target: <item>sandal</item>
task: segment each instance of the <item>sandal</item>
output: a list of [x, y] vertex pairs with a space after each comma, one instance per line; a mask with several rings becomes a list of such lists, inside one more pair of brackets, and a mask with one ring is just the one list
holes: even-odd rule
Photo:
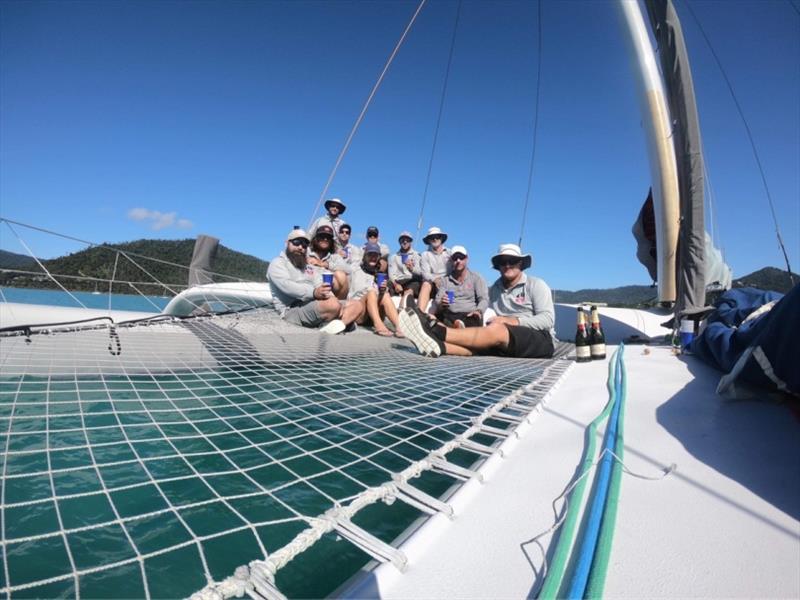
[[402, 331], [398, 330], [397, 329], [394, 333], [394, 337], [397, 338], [401, 339], [406, 338], [406, 337]]
[[374, 331], [375, 335], [377, 335], [383, 337], [392, 337], [393, 334], [387, 329], [383, 329], [381, 330], [376, 330]]

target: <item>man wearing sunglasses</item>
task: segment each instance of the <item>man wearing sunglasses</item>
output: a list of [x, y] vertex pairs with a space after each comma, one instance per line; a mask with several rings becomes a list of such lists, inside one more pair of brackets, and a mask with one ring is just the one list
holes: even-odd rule
[[355, 301], [344, 301], [336, 298], [330, 285], [323, 282], [321, 271], [308, 262], [307, 253], [310, 242], [309, 237], [303, 229], [294, 229], [287, 235], [285, 250], [269, 264], [268, 277], [274, 308], [286, 322], [305, 327], [318, 327], [323, 324], [322, 331], [329, 333], [340, 333], [360, 317], [364, 310], [362, 303]]
[[338, 228], [338, 253], [351, 267], [359, 265], [362, 259], [363, 252], [362, 249], [351, 243], [352, 228], [349, 224], [345, 223]]
[[323, 203], [327, 212], [316, 220], [309, 231], [313, 237], [319, 229], [320, 226], [325, 225], [329, 226], [334, 232], [338, 232], [342, 225], [346, 224], [342, 217], [346, 209], [346, 205], [338, 198], [332, 198]]
[[523, 271], [531, 266], [532, 260], [530, 254], [523, 254], [519, 246], [512, 244], [503, 244], [492, 258], [492, 266], [500, 272], [500, 276], [489, 291], [490, 302], [489, 306], [497, 315], [486, 327], [463, 329], [450, 328], [438, 323], [431, 323], [428, 316], [417, 309], [407, 309], [400, 313], [400, 324], [405, 334], [421, 354], [428, 356], [447, 354], [466, 356], [477, 354], [499, 355], [520, 358], [549, 358], [553, 356], [555, 335], [554, 325], [555, 315], [550, 288], [542, 279], [527, 276]]
[[405, 306], [406, 298], [410, 295], [414, 297], [418, 297], [422, 279], [420, 261], [420, 256], [412, 247], [413, 238], [408, 231], [402, 231], [398, 239], [400, 247], [397, 253], [390, 257], [388, 268], [388, 275], [395, 293], [402, 296], [401, 301], [401, 306]]
[[428, 245], [428, 249], [421, 254], [421, 266], [423, 282], [420, 289], [418, 305], [425, 311], [429, 300], [437, 295], [436, 280], [447, 275], [449, 264], [450, 252], [444, 245], [448, 235], [438, 227], [430, 227], [426, 235], [423, 239], [423, 243]]
[[311, 241], [307, 254], [308, 263], [312, 265], [320, 275], [325, 271], [333, 271], [333, 292], [336, 297], [342, 299], [347, 298], [348, 288], [348, 276], [352, 272], [352, 268], [338, 253], [334, 252], [334, 240], [333, 229], [328, 225], [322, 224], [317, 229]]
[[[487, 285], [483, 277], [479, 274], [468, 269], [468, 257], [465, 246], [456, 245], [451, 250], [449, 274], [436, 280], [436, 285], [438, 292], [435, 300], [437, 305], [436, 316], [445, 326], [461, 328], [468, 327], [479, 327], [483, 325], [483, 313], [488, 308], [489, 296]], [[449, 297], [453, 298], [452, 304]]]

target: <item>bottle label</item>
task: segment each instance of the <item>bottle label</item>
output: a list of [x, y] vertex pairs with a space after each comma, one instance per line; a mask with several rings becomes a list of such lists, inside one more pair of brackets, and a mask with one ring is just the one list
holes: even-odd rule
[[589, 346], [576, 346], [576, 358], [590, 358], [590, 350]]
[[592, 355], [604, 355], [606, 352], [606, 348], [605, 344], [594, 344], [590, 346], [590, 351]]

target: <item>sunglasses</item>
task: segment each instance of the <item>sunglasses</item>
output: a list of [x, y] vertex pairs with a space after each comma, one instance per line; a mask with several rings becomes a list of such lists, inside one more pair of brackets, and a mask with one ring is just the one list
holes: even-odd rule
[[309, 245], [309, 241], [301, 238], [298, 238], [290, 240], [290, 242], [293, 246], [297, 246], [308, 247]]
[[501, 268], [503, 267], [516, 266], [521, 264], [521, 259], [498, 259], [496, 262], [497, 266]]
[[351, 235], [351, 230], [347, 229], [340, 229], [339, 231], [340, 235], [345, 235], [343, 234], [350, 235]]
[[433, 235], [428, 237], [428, 239], [433, 240], [442, 240], [445, 238], [441, 235]]
[[319, 234], [315, 236], [316, 241], [317, 240], [326, 240], [330, 242], [334, 241], [333, 240], [333, 236], [329, 234]]
[[451, 257], [453, 261], [462, 261], [467, 259], [467, 257], [465, 255], [457, 254]]
[[411, 238], [407, 238], [403, 237], [405, 238], [400, 238], [399, 241], [401, 243], [411, 243], [412, 241], [412, 239]]

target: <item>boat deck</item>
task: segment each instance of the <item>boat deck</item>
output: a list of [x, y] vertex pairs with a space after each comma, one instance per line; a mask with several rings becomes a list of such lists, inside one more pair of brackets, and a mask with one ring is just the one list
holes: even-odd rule
[[[720, 374], [691, 356], [675, 356], [667, 346], [625, 346], [628, 386], [625, 422], [625, 467], [637, 475], [658, 477], [673, 462], [678, 469], [656, 481], [623, 474], [616, 528], [604, 595], [613, 597], [800, 597], [800, 420], [789, 406], [764, 399], [727, 401], [714, 393]], [[607, 361], [573, 365], [540, 414], [504, 447], [506, 458], [494, 457], [483, 466], [485, 483], [469, 482], [450, 499], [457, 516], [451, 521], [440, 515], [427, 522], [401, 546], [410, 561], [405, 574], [383, 564], [341, 593], [345, 596], [393, 598], [518, 598], [534, 596], [541, 585], [542, 548], [554, 552], [548, 535], [537, 543], [522, 545], [554, 523], [552, 501], [562, 493], [575, 475], [584, 447], [585, 429], [607, 403]], [[621, 312], [618, 322], [605, 318], [606, 330], [619, 336], [632, 321]], [[652, 318], [643, 331], [654, 334]]]

